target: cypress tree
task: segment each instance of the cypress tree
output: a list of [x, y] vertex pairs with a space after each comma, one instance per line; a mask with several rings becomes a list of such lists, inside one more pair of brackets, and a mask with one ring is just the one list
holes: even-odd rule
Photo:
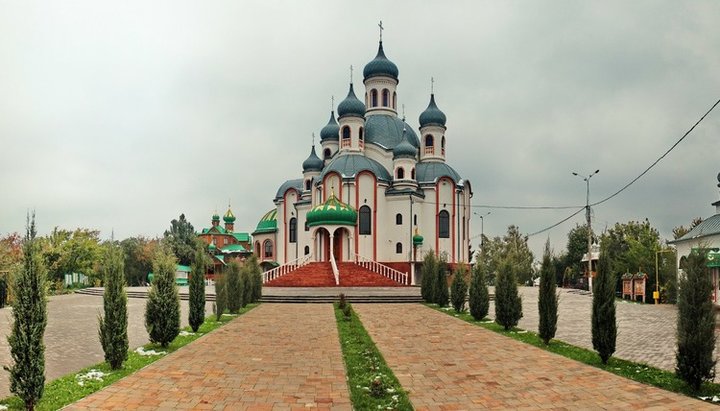
[[205, 306], [206, 302], [205, 291], [205, 273], [207, 270], [207, 258], [205, 254], [204, 245], [199, 243], [196, 248], [195, 253], [195, 258], [191, 268], [189, 284], [189, 324], [195, 333], [203, 323], [205, 319]]
[[607, 364], [607, 362], [614, 352], [616, 347], [617, 327], [616, 321], [615, 294], [615, 278], [610, 269], [610, 261], [607, 248], [603, 245], [601, 249], [597, 270], [597, 275], [593, 283], [592, 322], [592, 339], [593, 347], [599, 354], [603, 364]]
[[242, 267], [241, 274], [241, 280], [243, 291], [242, 308], [246, 307], [250, 303], [252, 302], [254, 292], [253, 281], [253, 275], [251, 267], [246, 262]]
[[434, 285], [437, 274], [437, 260], [433, 251], [431, 249], [424, 257], [421, 271], [422, 275], [421, 284], [421, 295], [424, 301], [428, 303], [432, 303], [435, 301], [434, 294]]
[[436, 272], [437, 275], [434, 283], [435, 287], [434, 294], [435, 303], [442, 307], [448, 306], [449, 300], [449, 288], [447, 282], [447, 265], [446, 258], [443, 254], [440, 258], [437, 265]]
[[517, 282], [513, 269], [509, 261], [504, 261], [501, 266], [496, 282], [495, 297], [495, 322], [504, 327], [506, 331], [517, 325], [519, 321], [523, 316], [521, 298], [518, 293]]
[[262, 286], [263, 280], [262, 271], [258, 263], [256, 256], [252, 255], [245, 263], [249, 265], [251, 276], [253, 279], [252, 283], [253, 285], [252, 302], [254, 303], [259, 301], [262, 296]]
[[180, 312], [179, 293], [175, 281], [176, 260], [172, 252], [161, 247], [153, 261], [154, 276], [148, 296], [145, 314], [145, 326], [151, 342], [158, 343], [163, 347], [167, 347], [180, 332]]
[[226, 286], [227, 309], [232, 314], [237, 314], [242, 306], [243, 302], [244, 287], [241, 275], [241, 267], [238, 262], [235, 260], [228, 265], [228, 269], [225, 286]]
[[468, 287], [465, 277], [467, 273], [467, 270], [464, 264], [461, 264], [455, 272], [451, 287], [451, 299], [452, 305], [456, 312], [460, 313], [465, 311], [465, 305]]
[[714, 332], [715, 324], [715, 317], [712, 300], [712, 283], [706, 267], [706, 251], [693, 250], [688, 257], [684, 276], [680, 278], [679, 285], [678, 302], [676, 369], [676, 374], [697, 391], [704, 381], [713, 381], [715, 374], [715, 367], [716, 361], [713, 356], [716, 339]]
[[98, 315], [99, 329], [99, 337], [104, 353], [105, 360], [113, 370], [121, 369], [123, 363], [128, 357], [129, 340], [127, 330], [128, 326], [127, 295], [125, 289], [124, 254], [118, 246], [110, 245], [106, 252], [105, 258], [101, 270], [104, 280], [104, 295], [103, 299], [104, 311], [104, 317]]
[[539, 327], [538, 332], [540, 337], [546, 345], [555, 335], [557, 327], [558, 311], [558, 297], [556, 293], [556, 277], [552, 265], [549, 239], [546, 241], [540, 275], [540, 286], [538, 303], [539, 319]]
[[489, 293], [485, 278], [485, 268], [482, 264], [478, 262], [473, 269], [473, 273], [469, 291], [469, 306], [471, 314], [475, 320], [483, 320], [488, 315], [489, 309]]
[[11, 367], [2, 367], [9, 372], [10, 382], [10, 391], [18, 396], [24, 403], [27, 410], [33, 410], [38, 401], [42, 398], [44, 391], [45, 347], [43, 339], [47, 321], [45, 286], [47, 272], [36, 235], [35, 218], [34, 212], [31, 217], [27, 215], [26, 233], [22, 248], [22, 263], [15, 272], [12, 285], [14, 298], [12, 305], [13, 322], [11, 334], [8, 338], [11, 356], [14, 363]]
[[225, 311], [227, 307], [227, 298], [226, 281], [226, 277], [224, 273], [216, 273], [214, 281], [215, 295], [215, 300], [214, 309], [216, 317], [216, 321], [220, 320], [222, 315]]

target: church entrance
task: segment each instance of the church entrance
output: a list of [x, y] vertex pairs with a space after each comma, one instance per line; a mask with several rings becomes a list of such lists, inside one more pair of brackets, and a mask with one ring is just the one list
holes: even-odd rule
[[331, 238], [330, 233], [326, 228], [320, 227], [315, 235], [318, 240], [316, 243], [318, 253], [316, 253], [317, 257], [317, 261], [329, 262], [331, 252], [336, 262], [346, 261], [350, 259], [350, 244], [351, 240], [350, 233], [346, 228], [342, 227], [337, 228], [334, 230]]

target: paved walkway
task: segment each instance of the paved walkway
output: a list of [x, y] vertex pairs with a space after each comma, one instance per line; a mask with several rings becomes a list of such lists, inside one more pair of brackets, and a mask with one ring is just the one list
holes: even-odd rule
[[316, 305], [262, 304], [257, 308], [210, 334], [168, 356], [67, 408], [71, 410], [102, 409], [138, 409], [291, 410], [350, 410], [351, 408], [333, 309], [330, 304]]
[[366, 328], [405, 389], [409, 391], [410, 399], [417, 410], [470, 410], [487, 408], [502, 409], [688, 409], [716, 409], [715, 406], [687, 397], [640, 384], [516, 341], [420, 305], [355, 305], [354, 306]]

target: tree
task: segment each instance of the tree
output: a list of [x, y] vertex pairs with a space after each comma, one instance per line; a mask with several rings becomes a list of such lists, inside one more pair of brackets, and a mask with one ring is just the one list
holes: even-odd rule
[[478, 263], [483, 264], [486, 268], [486, 278], [490, 284], [494, 284], [497, 275], [501, 266], [504, 262], [509, 262], [512, 270], [517, 278], [524, 283], [528, 281], [532, 278], [532, 269], [533, 255], [528, 246], [528, 237], [521, 234], [518, 227], [514, 225], [510, 225], [506, 234], [502, 237], [497, 236], [491, 239], [484, 240], [483, 250], [478, 257]]
[[103, 300], [104, 312], [104, 317], [98, 315], [100, 341], [104, 351], [104, 358], [113, 370], [120, 369], [123, 362], [127, 360], [129, 343], [127, 330], [128, 326], [127, 297], [125, 290], [125, 280], [123, 262], [123, 253], [121, 248], [117, 246], [109, 246], [106, 252], [105, 258], [100, 270], [104, 280], [104, 296]]
[[252, 289], [251, 298], [249, 302], [254, 303], [259, 301], [262, 296], [262, 279], [263, 281], [262, 271], [258, 263], [256, 255], [251, 255], [246, 261], [245, 263], [248, 268], [249, 273], [252, 280]]
[[477, 320], [483, 320], [487, 315], [489, 311], [489, 293], [485, 278], [485, 267], [480, 262], [476, 262], [473, 272], [469, 292], [469, 304], [470, 314]]
[[152, 271], [152, 262], [159, 243], [158, 239], [150, 239], [140, 236], [136, 237], [131, 237], [121, 241], [119, 245], [123, 248], [125, 258], [124, 261], [126, 281], [129, 286], [138, 286], [146, 284], [147, 278], [147, 274]]
[[195, 333], [203, 323], [205, 319], [205, 306], [206, 302], [205, 291], [205, 273], [207, 270], [207, 258], [204, 247], [199, 244], [196, 248], [196, 252], [193, 264], [191, 268], [189, 283], [189, 324]]
[[570, 268], [574, 278], [577, 274], [582, 273], [586, 268], [587, 263], [581, 261], [583, 257], [588, 251], [588, 229], [587, 225], [582, 225], [576, 224], [576, 226], [568, 232], [567, 248], [564, 258], [564, 262], [563, 273], [566, 268]]
[[65, 274], [81, 273], [93, 279], [101, 280], [96, 271], [102, 259], [102, 250], [99, 237], [99, 231], [79, 228], [74, 231], [65, 230], [55, 227], [48, 237], [42, 239], [43, 254], [49, 270], [48, 279], [55, 281], [63, 281]]
[[221, 273], [216, 273], [214, 280], [215, 296], [215, 300], [214, 309], [216, 317], [216, 321], [220, 321], [221, 318], [225, 311], [227, 307], [227, 300], [226, 281], [225, 274]]
[[435, 288], [433, 293], [434, 297], [434, 302], [441, 307], [447, 306], [449, 302], [449, 292], [447, 280], [447, 264], [446, 257], [443, 253], [438, 261], [436, 272], [436, 278], [434, 282]]
[[434, 294], [435, 282], [437, 275], [437, 265], [438, 263], [434, 252], [431, 250], [425, 254], [421, 270], [422, 275], [421, 284], [421, 295], [424, 301], [428, 303], [431, 303], [435, 301]]
[[241, 267], [237, 261], [233, 260], [228, 266], [228, 270], [227, 274], [226, 283], [227, 308], [231, 314], [237, 314], [243, 305], [244, 293], [244, 285], [241, 273]]
[[511, 263], [507, 261], [501, 265], [498, 275], [495, 293], [495, 322], [504, 327], [506, 331], [517, 325], [519, 321], [523, 316], [522, 307], [522, 300], [518, 293], [517, 282]]
[[193, 261], [197, 239], [192, 224], [186, 220], [185, 215], [181, 214], [177, 220], [173, 219], [171, 222], [171, 229], [164, 232], [164, 240], [171, 248], [180, 265], [190, 266]]
[[706, 252], [702, 250], [694, 250], [688, 257], [684, 275], [680, 280], [677, 306], [678, 310], [676, 368], [676, 374], [697, 391], [704, 381], [710, 381], [714, 380], [716, 360], [712, 357], [716, 340], [714, 332], [715, 324], [715, 317], [712, 300], [713, 286], [706, 267]]
[[452, 305], [456, 312], [460, 313], [465, 311], [465, 305], [468, 288], [465, 278], [467, 274], [467, 269], [463, 263], [454, 271], [453, 280], [451, 286], [451, 299]]
[[22, 246], [22, 262], [14, 274], [14, 281], [12, 286], [15, 299], [13, 303], [13, 320], [12, 330], [8, 340], [10, 351], [14, 363], [11, 368], [3, 367], [10, 375], [10, 391], [18, 396], [24, 403], [27, 410], [32, 410], [41, 398], [44, 392], [45, 347], [43, 339], [47, 321], [47, 315], [45, 285], [47, 270], [41, 253], [40, 244], [36, 236], [35, 215], [27, 215], [26, 233]]
[[597, 270], [597, 275], [593, 283], [592, 320], [592, 341], [594, 350], [598, 352], [603, 363], [606, 364], [614, 352], [616, 345], [617, 329], [615, 307], [615, 277], [611, 271], [611, 267], [610, 263], [613, 256], [604, 241], [601, 246]]
[[170, 251], [162, 247], [157, 253], [153, 262], [153, 268], [154, 276], [148, 296], [145, 315], [145, 325], [151, 342], [158, 343], [163, 347], [167, 347], [180, 332], [180, 310], [179, 295], [175, 280], [176, 260]]
[[254, 289], [253, 288], [253, 273], [250, 266], [246, 263], [242, 266], [241, 273], [241, 279], [243, 291], [243, 296], [241, 305], [243, 308], [247, 306], [247, 304], [251, 303], [252, 301]]
[[703, 222], [703, 219], [700, 217], [695, 217], [691, 222], [688, 228], [687, 228], [682, 225], [673, 228], [672, 233], [675, 240], [679, 239]]
[[538, 331], [540, 337], [546, 345], [555, 335], [557, 327], [558, 311], [558, 297], [556, 293], [556, 276], [552, 262], [549, 239], [547, 239], [545, 246], [542, 264], [540, 272], [540, 286], [538, 303], [539, 319], [539, 327]]

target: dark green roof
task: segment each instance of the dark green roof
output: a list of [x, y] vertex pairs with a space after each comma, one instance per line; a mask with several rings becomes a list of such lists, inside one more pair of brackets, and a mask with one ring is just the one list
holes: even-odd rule
[[321, 141], [332, 140], [339, 140], [339, 126], [335, 118], [334, 111], [331, 111], [330, 119], [327, 124], [321, 129], [320, 133], [320, 137]]
[[365, 123], [365, 140], [366, 144], [375, 144], [387, 150], [392, 150], [402, 141], [404, 128], [406, 131], [406, 137], [409, 143], [416, 148], [420, 146], [418, 138], [411, 126], [394, 115], [377, 114], [367, 116]]
[[226, 246], [219, 250], [224, 254], [233, 253], [244, 253], [248, 252], [247, 249], [240, 244], [231, 244]]
[[282, 184], [276, 193], [275, 199], [281, 199], [284, 195], [287, 190], [293, 188], [299, 192], [303, 192], [303, 179], [298, 179], [288, 180]]
[[354, 226], [357, 221], [357, 212], [350, 206], [342, 202], [334, 196], [333, 192], [325, 202], [314, 207], [307, 214], [307, 224], [311, 227], [321, 225], [349, 225]]
[[365, 66], [363, 72], [365, 81], [369, 78], [377, 76], [387, 76], [398, 80], [399, 71], [396, 65], [385, 57], [382, 41], [380, 41], [378, 51], [376, 57]]
[[260, 220], [253, 235], [265, 233], [271, 233], [277, 231], [277, 210], [274, 208], [266, 213]]
[[220, 234], [227, 234], [227, 232], [223, 227], [218, 225], [218, 226], [207, 228], [203, 228], [201, 232], [201, 234], [207, 234], [211, 232], [211, 231], [215, 231], [219, 233]]
[[431, 94], [430, 102], [428, 106], [425, 111], [420, 114], [419, 119], [420, 127], [431, 125], [438, 125], [444, 127], [446, 123], [446, 116], [437, 106], [434, 99], [434, 94]]
[[393, 150], [393, 158], [400, 158], [404, 157], [415, 158], [417, 153], [417, 148], [411, 144], [409, 142], [406, 137], [406, 130], [403, 130], [403, 133], [401, 141]]
[[366, 109], [365, 105], [357, 98], [354, 92], [353, 85], [351, 82], [349, 89], [348, 95], [338, 106], [338, 113], [339, 117], [348, 116], [354, 116], [363, 117], [365, 113]]
[[250, 242], [250, 237], [249, 233], [243, 232], [239, 232], [241, 233], [232, 233], [232, 236], [239, 242]]
[[362, 171], [366, 170], [372, 172], [379, 180], [390, 181], [392, 180], [390, 173], [378, 162], [360, 154], [343, 154], [333, 158], [333, 159], [324, 169], [319, 178], [321, 182], [325, 175], [331, 172], [338, 172], [344, 178], [352, 178]]
[[416, 165], [416, 180], [420, 183], [436, 182], [440, 177], [450, 177], [457, 185], [461, 180], [460, 175], [451, 167], [443, 162], [429, 161], [427, 162], [421, 162]]
[[324, 164], [324, 161], [319, 158], [316, 154], [314, 144], [311, 149], [311, 152], [309, 156], [302, 164], [303, 172], [316, 171], [321, 171]]

